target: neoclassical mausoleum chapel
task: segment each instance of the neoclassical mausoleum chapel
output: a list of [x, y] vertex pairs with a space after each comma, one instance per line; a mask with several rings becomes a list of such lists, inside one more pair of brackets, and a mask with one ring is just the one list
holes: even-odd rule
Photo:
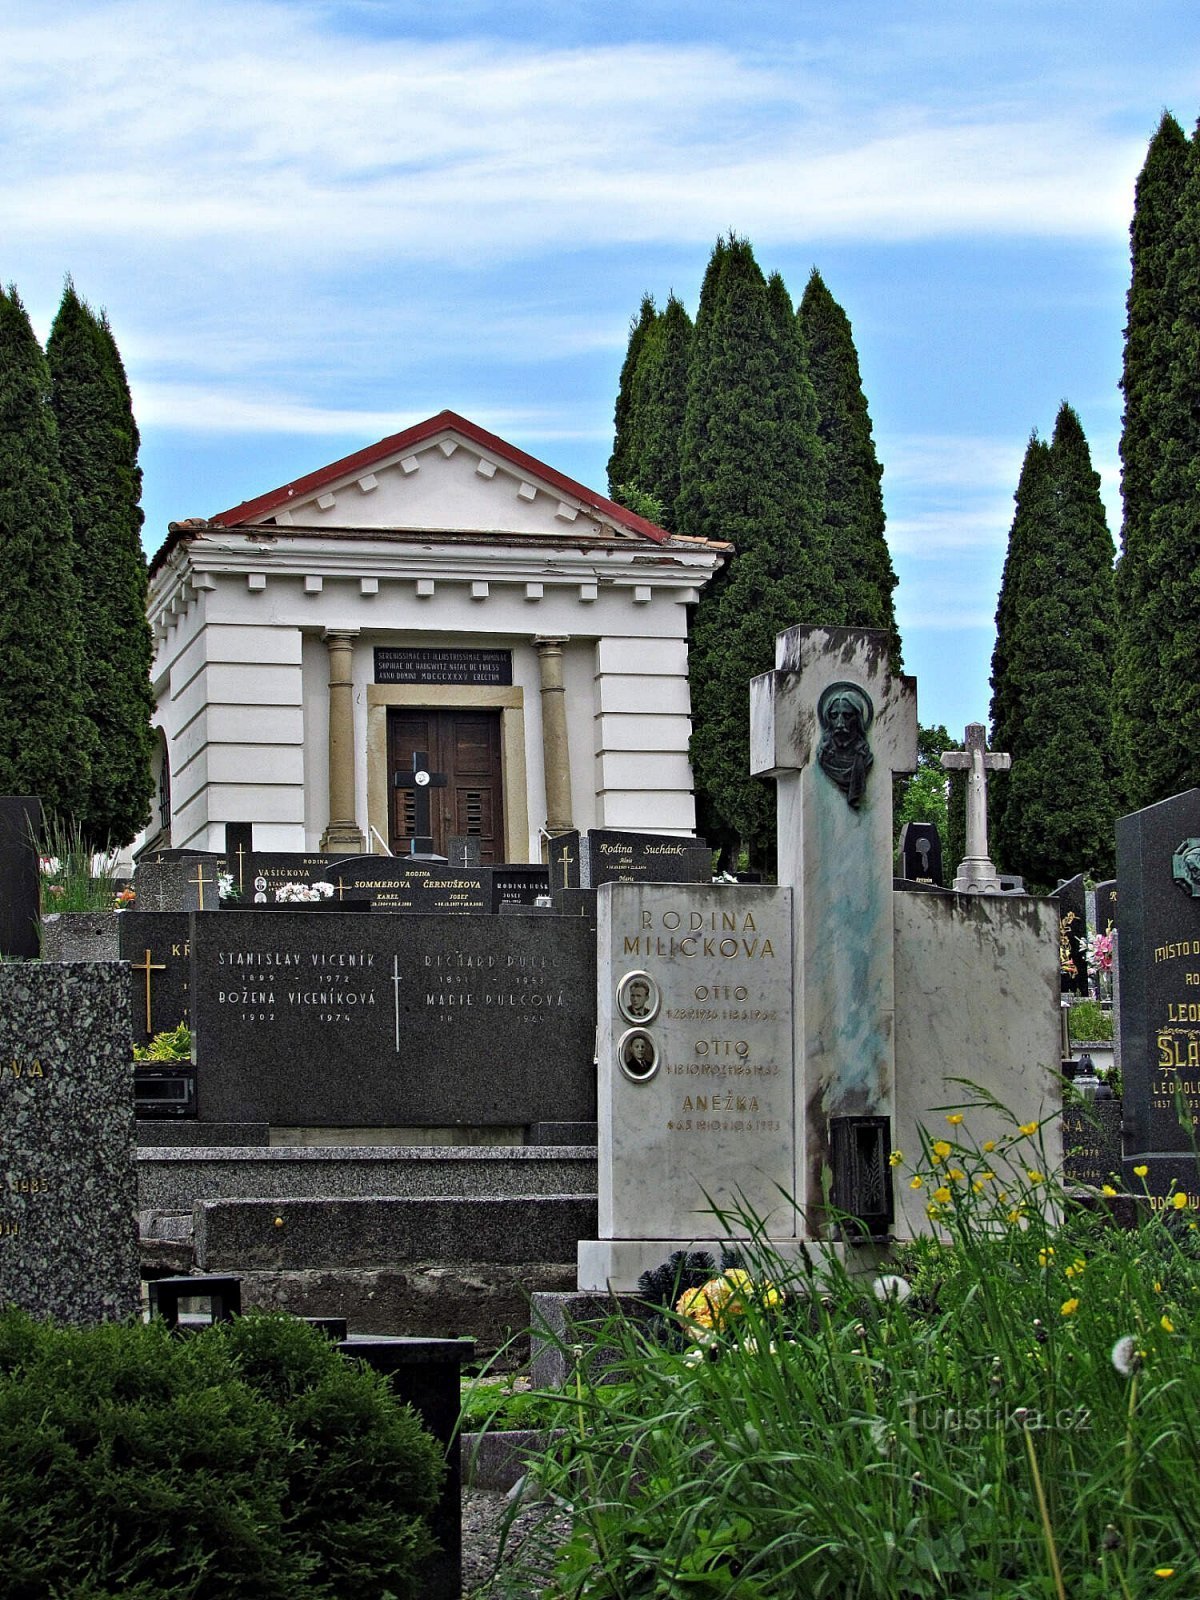
[[150, 615], [155, 635], [158, 804], [140, 846], [221, 850], [227, 823], [252, 823], [257, 848], [276, 851], [405, 852], [418, 829], [414, 760], [429, 775], [429, 831], [437, 854], [457, 835], [478, 838], [481, 864], [542, 860], [546, 836], [571, 828], [633, 829], [686, 835], [696, 827], [689, 761], [688, 610], [723, 561], [728, 546], [671, 535], [450, 411], [209, 518], [174, 523], [151, 564]]

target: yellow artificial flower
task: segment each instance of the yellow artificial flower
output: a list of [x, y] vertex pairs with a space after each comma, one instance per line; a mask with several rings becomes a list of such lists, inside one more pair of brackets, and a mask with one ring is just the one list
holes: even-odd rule
[[1078, 1298], [1073, 1297], [1063, 1302], [1060, 1308], [1061, 1315], [1065, 1317], [1073, 1315], [1076, 1311], [1080, 1303]]
[[932, 1147], [933, 1157], [939, 1161], [949, 1156], [952, 1151], [952, 1146], [949, 1142], [942, 1140], [934, 1143]]
[[1022, 1136], [1028, 1137], [1036, 1134], [1039, 1128], [1039, 1122], [1035, 1120], [1025, 1124], [1020, 1125], [1019, 1132]]
[[953, 1113], [946, 1116], [946, 1121], [952, 1126], [959, 1126], [963, 1121], [963, 1113]]
[[1175, 1332], [1175, 1328], [1173, 1323], [1169, 1316], [1164, 1313], [1160, 1319], [1160, 1327], [1168, 1334]]
[[996, 1141], [992, 1140], [986, 1140], [981, 1147], [984, 1153], [990, 1153], [994, 1151], [996, 1147]]
[[1143, 1164], [1134, 1167], [1133, 1169], [1135, 1176], [1142, 1178], [1146, 1177], [1148, 1173], [1148, 1165]]
[[923, 1187], [923, 1178], [918, 1174], [913, 1177], [910, 1181], [910, 1189], [917, 1190]]
[[943, 1185], [934, 1191], [933, 1198], [939, 1205], [947, 1205], [951, 1203], [952, 1199], [952, 1193], [948, 1186]]
[[1182, 1192], [1178, 1192], [1173, 1196], [1172, 1203], [1175, 1210], [1180, 1211], [1187, 1208], [1189, 1203], [1187, 1194]]
[[889, 1156], [889, 1166], [893, 1168], [898, 1167], [904, 1161], [903, 1152], [898, 1149], [893, 1149]]

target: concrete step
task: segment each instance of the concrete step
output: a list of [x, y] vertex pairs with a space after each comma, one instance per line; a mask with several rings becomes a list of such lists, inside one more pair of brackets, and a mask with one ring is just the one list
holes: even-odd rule
[[420, 1146], [141, 1147], [137, 1153], [139, 1208], [143, 1213], [189, 1214], [196, 1202], [223, 1199], [344, 1199], [368, 1197], [502, 1197], [552, 1195], [595, 1195], [597, 1179], [594, 1147], [546, 1146]]

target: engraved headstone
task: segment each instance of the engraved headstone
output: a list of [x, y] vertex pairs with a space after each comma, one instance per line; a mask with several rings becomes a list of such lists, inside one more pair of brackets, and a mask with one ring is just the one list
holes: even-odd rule
[[336, 861], [327, 854], [255, 851], [241, 856], [235, 855], [228, 863], [228, 869], [237, 898], [244, 904], [274, 903], [280, 886], [296, 884], [308, 885], [322, 881], [333, 882], [333, 871]]
[[34, 796], [0, 796], [0, 957], [34, 959], [39, 953], [38, 919], [39, 915], [40, 875], [37, 839], [42, 825], [42, 803]]
[[246, 875], [246, 866], [254, 851], [253, 838], [253, 823], [229, 822], [225, 824], [225, 848], [224, 859], [233, 882], [239, 886], [243, 885]]
[[[1174, 1186], [1200, 1205], [1200, 1186], [1194, 1149], [1200, 1122], [1200, 789], [1194, 789], [1117, 820], [1117, 850], [1119, 906], [1120, 1055], [1124, 1092], [1126, 1185], [1137, 1194], [1144, 1184], [1160, 1207]], [[1149, 1168], [1144, 1180], [1132, 1171], [1138, 1165]]]
[[460, 868], [478, 868], [481, 864], [481, 841], [479, 835], [454, 835], [448, 841], [447, 848], [449, 865]]
[[942, 887], [943, 879], [941, 841], [936, 825], [928, 822], [909, 822], [901, 830], [899, 845], [901, 879]]
[[595, 888], [605, 882], [645, 882], [710, 883], [712, 879], [712, 852], [703, 842], [692, 838], [621, 831], [591, 829], [581, 843], [581, 886]]
[[544, 900], [550, 895], [550, 872], [547, 866], [515, 864], [495, 867], [490, 870], [492, 901], [492, 911], [497, 913], [502, 904], [533, 906], [540, 900]]
[[1122, 1182], [1122, 1102], [1115, 1099], [1086, 1101], [1070, 1101], [1065, 1105], [1062, 1117], [1063, 1174], [1065, 1183], [1100, 1187], [1106, 1184], [1120, 1187]]
[[404, 856], [364, 856], [339, 860], [330, 869], [329, 881], [334, 885], [336, 902], [343, 904], [366, 901], [376, 910], [484, 915], [492, 911], [490, 868], [455, 868], [437, 861], [422, 861]]
[[1116, 930], [1118, 926], [1118, 909], [1117, 880], [1102, 881], [1096, 885], [1094, 902], [1095, 932], [1102, 934]]
[[547, 842], [547, 857], [552, 891], [581, 888], [580, 864], [581, 860], [581, 836], [577, 830], [553, 835]]
[[136, 1216], [137, 1199], [133, 1136], [133, 1082], [127, 973], [116, 963], [62, 965], [32, 963], [0, 965], [0, 1305], [15, 1304], [35, 1315], [79, 1324], [131, 1317], [141, 1310]]
[[506, 1126], [595, 1120], [595, 941], [584, 918], [351, 915], [334, 910], [315, 916], [296, 911], [222, 913], [192, 919], [191, 1013], [196, 1037], [199, 1114], [207, 1122], [265, 1122], [286, 1126]]
[[225, 868], [224, 857], [209, 854], [192, 853], [181, 858], [163, 860], [142, 858], [135, 868], [133, 882], [138, 908], [144, 911], [171, 912], [216, 911], [220, 903], [219, 875]]
[[695, 1241], [721, 1237], [725, 1231], [710, 1206], [752, 1209], [776, 1240], [795, 1236], [796, 1213], [789, 1201], [795, 1175], [792, 1064], [791, 891], [782, 889], [607, 884], [598, 891], [600, 952], [598, 1132], [599, 1240], [579, 1243], [579, 1289], [635, 1288], [639, 1274]]
[[189, 1023], [190, 919], [186, 913], [126, 911], [117, 918], [120, 959], [129, 963], [132, 1033], [135, 1044], [147, 1045], [155, 1034], [177, 1028], [182, 1023]]
[[1082, 875], [1078, 875], [1058, 885], [1054, 893], [1059, 909], [1061, 986], [1064, 994], [1087, 996], [1088, 991], [1088, 972], [1085, 943], [1087, 936], [1085, 881]]

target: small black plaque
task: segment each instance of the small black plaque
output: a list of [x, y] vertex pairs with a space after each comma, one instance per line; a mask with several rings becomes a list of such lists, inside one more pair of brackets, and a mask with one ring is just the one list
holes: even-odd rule
[[513, 683], [511, 650], [423, 647], [378, 647], [374, 650], [375, 683], [383, 685], [422, 684], [453, 684], [483, 686], [509, 686]]

